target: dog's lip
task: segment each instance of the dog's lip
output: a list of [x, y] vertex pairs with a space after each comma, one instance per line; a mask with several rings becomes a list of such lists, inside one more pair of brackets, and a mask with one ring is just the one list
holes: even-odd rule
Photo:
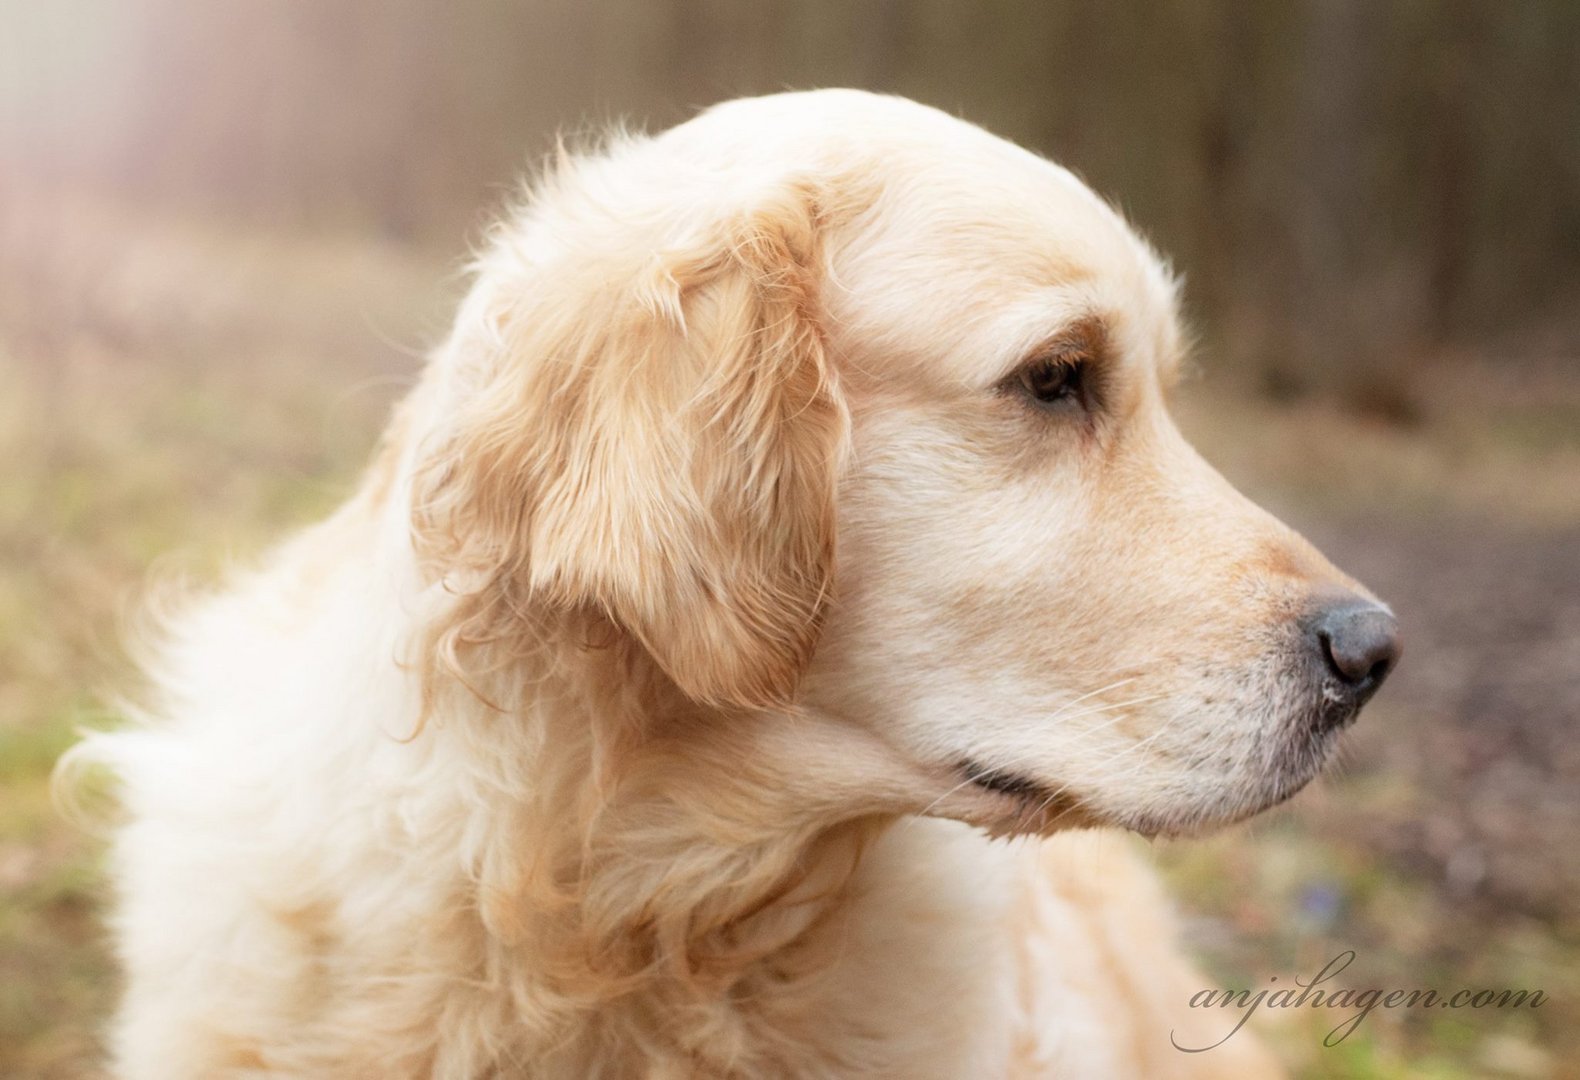
[[984, 829], [994, 836], [1047, 835], [1067, 827], [1081, 827], [1097, 823], [1083, 800], [1066, 786], [1049, 784], [1015, 770], [984, 764], [974, 759], [961, 757], [949, 771], [958, 779], [952, 790], [961, 792], [964, 800], [946, 799], [938, 804], [945, 816], [961, 819]]
[[1375, 692], [1375, 685], [1366, 689], [1357, 696], [1345, 697], [1333, 688], [1331, 680], [1323, 686], [1321, 699], [1314, 709], [1311, 723], [1321, 736], [1325, 737], [1354, 724], [1369, 699]]
[[962, 759], [956, 767], [972, 783], [985, 790], [1021, 799], [1045, 798], [1053, 794], [1043, 784], [1023, 774], [997, 767], [987, 766], [970, 759]]

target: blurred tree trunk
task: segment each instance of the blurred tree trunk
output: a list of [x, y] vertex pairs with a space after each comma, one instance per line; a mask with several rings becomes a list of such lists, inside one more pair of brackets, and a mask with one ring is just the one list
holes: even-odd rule
[[378, 229], [398, 237], [457, 246], [559, 130], [598, 129], [614, 118], [659, 128], [719, 98], [824, 85], [856, 85], [915, 96], [1050, 154], [1116, 201], [1188, 277], [1190, 305], [1230, 361], [1276, 394], [1331, 394], [1399, 415], [1412, 366], [1453, 340], [1574, 309], [1580, 266], [1580, 1], [1302, 0], [1283, 5], [1240, 0], [810, 0], [337, 0], [330, 4], [186, 0], [74, 0], [73, 17], [39, 15], [0, 30], [0, 116], [12, 117], [5, 164], [63, 184], [90, 183], [121, 194], [293, 228]]
[[1474, 33], [1473, 8], [1462, 0], [1445, 3], [1441, 42], [1434, 55], [1426, 58], [1433, 63], [1426, 76], [1436, 109], [1436, 122], [1427, 130], [1431, 145], [1428, 168], [1436, 181], [1435, 211], [1429, 223], [1429, 253], [1425, 266], [1434, 337], [1441, 340], [1452, 326], [1465, 288], [1470, 254], [1469, 227], [1471, 212], [1469, 189], [1473, 166], [1466, 104], [1472, 77], [1467, 49]]
[[1287, 205], [1293, 247], [1281, 265], [1278, 348], [1265, 359], [1269, 389], [1282, 396], [1318, 389], [1332, 390], [1365, 377], [1378, 361], [1378, 343], [1369, 337], [1357, 293], [1357, 275], [1365, 276], [1360, 238], [1352, 234], [1360, 219], [1352, 211], [1365, 202], [1363, 137], [1369, 113], [1364, 91], [1372, 41], [1361, 0], [1334, 0], [1309, 6], [1293, 76], [1298, 89], [1293, 124], [1293, 153]]

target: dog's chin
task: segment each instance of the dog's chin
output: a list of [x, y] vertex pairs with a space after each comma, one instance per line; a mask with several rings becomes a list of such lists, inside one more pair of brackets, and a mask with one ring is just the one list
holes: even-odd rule
[[1314, 734], [1281, 752], [1272, 766], [1260, 774], [1245, 778], [1226, 779], [1203, 787], [1197, 795], [1174, 802], [1161, 800], [1134, 807], [1108, 807], [1103, 823], [1151, 838], [1199, 836], [1241, 822], [1289, 801], [1317, 777], [1328, 760], [1336, 743], [1336, 729]]
[[1289, 740], [1273, 757], [1274, 763], [1261, 774], [1176, 785], [1196, 789], [1188, 796], [1156, 797], [1133, 803], [1123, 796], [1109, 797], [1071, 782], [1045, 779], [1029, 773], [988, 766], [963, 757], [952, 771], [959, 780], [949, 797], [937, 800], [929, 812], [969, 822], [995, 836], [1046, 836], [1073, 828], [1113, 827], [1151, 838], [1195, 836], [1235, 824], [1288, 801], [1318, 776], [1332, 754], [1341, 724], [1322, 729], [1304, 728], [1306, 734]]
[[1105, 815], [1104, 824], [1151, 838], [1197, 837], [1244, 821], [1286, 802], [1306, 786], [1316, 773], [1297, 781], [1278, 781], [1255, 793], [1229, 789], [1216, 797], [1184, 802], [1176, 806], [1151, 806], [1129, 810], [1117, 809]]

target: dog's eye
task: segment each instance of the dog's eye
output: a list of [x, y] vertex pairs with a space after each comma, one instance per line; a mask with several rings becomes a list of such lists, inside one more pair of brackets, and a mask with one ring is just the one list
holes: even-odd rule
[[1037, 402], [1049, 405], [1069, 401], [1085, 405], [1084, 377], [1086, 365], [1084, 359], [1078, 356], [1055, 356], [1037, 360], [1022, 368], [1018, 376], [1019, 387]]

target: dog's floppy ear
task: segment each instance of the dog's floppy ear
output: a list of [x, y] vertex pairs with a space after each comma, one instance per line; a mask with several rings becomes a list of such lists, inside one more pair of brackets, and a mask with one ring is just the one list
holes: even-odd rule
[[520, 237], [558, 228], [551, 253], [511, 251], [507, 239], [487, 260], [450, 345], [451, 381], [438, 438], [430, 437], [414, 486], [417, 545], [463, 595], [451, 646], [506, 636], [534, 611], [591, 607], [633, 636], [686, 694], [719, 705], [764, 706], [786, 702], [813, 648], [831, 584], [834, 531], [834, 486], [848, 421], [825, 356], [816, 314], [819, 267], [816, 197], [792, 182], [726, 211], [691, 208], [682, 216], [550, 204], [528, 213]]

